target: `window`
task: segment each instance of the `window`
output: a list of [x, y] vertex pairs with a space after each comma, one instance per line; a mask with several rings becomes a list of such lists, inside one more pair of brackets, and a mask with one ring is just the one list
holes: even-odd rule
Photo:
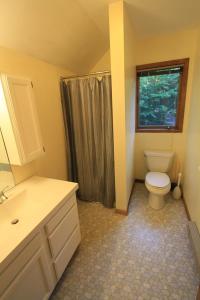
[[137, 79], [136, 96], [137, 100], [136, 109], [136, 131], [141, 132], [181, 132], [183, 125], [184, 111], [186, 92], [189, 58], [177, 60], [138, 66], [136, 67]]

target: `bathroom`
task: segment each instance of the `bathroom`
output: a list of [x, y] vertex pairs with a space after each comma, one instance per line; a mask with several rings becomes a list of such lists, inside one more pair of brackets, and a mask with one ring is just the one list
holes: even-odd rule
[[[55, 1], [1, 1], [0, 54], [1, 85], [0, 96], [0, 196], [0, 230], [1, 234], [0, 265], [0, 299], [8, 300], [73, 299], [160, 299], [196, 299], [199, 285], [200, 243], [200, 151], [199, 99], [200, 95], [200, 24], [199, 13], [200, 5], [197, 0], [185, 1], [132, 0], [122, 1], [96, 0]], [[168, 75], [174, 72], [182, 79], [179, 91], [181, 101], [176, 108], [176, 125], [162, 127], [140, 126], [139, 94], [141, 78], [150, 77], [150, 72], [158, 69], [163, 72], [167, 70]], [[96, 127], [90, 123], [80, 123], [81, 118], [73, 119], [73, 126], [78, 125], [86, 130], [79, 134], [79, 147], [72, 148], [69, 138], [69, 105], [78, 111], [81, 105], [74, 107], [74, 100], [70, 104], [66, 96], [69, 82], [89, 81], [91, 86], [104, 92], [104, 105], [96, 110], [104, 116], [103, 125], [106, 119], [105, 137], [113, 137], [104, 140], [104, 144], [97, 140], [97, 154], [88, 162], [82, 155], [85, 149], [82, 143]], [[170, 190], [163, 196], [160, 207], [151, 207], [148, 185], [145, 181], [147, 171], [159, 171], [169, 178], [167, 185]], [[149, 170], [147, 158], [149, 153], [171, 154], [171, 159], [163, 170]], [[87, 181], [84, 185], [72, 174], [74, 153], [81, 155], [76, 164], [82, 163], [84, 171], [80, 174]], [[89, 196], [99, 182], [104, 185], [97, 198], [81, 196], [81, 189], [89, 188]], [[175, 199], [172, 194], [181, 172], [181, 199]], [[108, 163], [112, 172], [95, 181]], [[106, 187], [110, 188], [111, 196], [100, 199]], [[18, 102], [23, 92], [28, 102]], [[98, 165], [99, 157], [104, 158], [104, 164]], [[99, 138], [101, 130], [94, 137]], [[95, 168], [88, 168], [90, 162]], [[91, 169], [95, 172], [88, 175]], [[105, 152], [101, 147], [105, 144]], [[93, 146], [88, 148], [89, 153]]]

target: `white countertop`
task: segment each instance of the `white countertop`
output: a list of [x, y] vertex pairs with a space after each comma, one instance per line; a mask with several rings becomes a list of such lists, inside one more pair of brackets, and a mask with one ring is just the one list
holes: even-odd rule
[[[78, 184], [76, 183], [34, 176], [18, 185], [5, 194], [9, 197], [3, 204], [0, 204], [0, 265], [28, 236], [38, 226], [44, 221], [53, 210], [61, 204], [63, 199], [75, 192], [78, 188]], [[11, 225], [11, 221], [16, 218], [20, 220], [16, 225]]]

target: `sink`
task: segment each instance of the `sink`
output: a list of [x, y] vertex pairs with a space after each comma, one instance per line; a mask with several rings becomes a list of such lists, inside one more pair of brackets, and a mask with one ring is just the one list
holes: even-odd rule
[[47, 220], [48, 216], [60, 205], [63, 199], [65, 199], [66, 195], [70, 195], [76, 191], [79, 186], [75, 183], [52, 179], [34, 176], [16, 186], [5, 193], [8, 198], [0, 206], [0, 230], [1, 244], [4, 247], [0, 247], [0, 264], [8, 258], [10, 254], [28, 238], [32, 237], [36, 229], [43, 225], [44, 220]]
[[9, 224], [10, 225], [13, 220], [18, 219], [26, 219], [27, 217], [27, 210], [30, 210], [30, 204], [29, 197], [27, 197], [27, 193], [26, 190], [17, 191], [11, 190], [6, 193], [7, 194], [5, 195], [9, 197], [1, 204], [0, 205], [0, 226], [7, 224]]

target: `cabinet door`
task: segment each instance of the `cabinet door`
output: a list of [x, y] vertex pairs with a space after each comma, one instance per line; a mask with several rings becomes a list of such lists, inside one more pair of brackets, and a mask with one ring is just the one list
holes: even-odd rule
[[[4, 75], [1, 75], [1, 81], [3, 89], [4, 97], [4, 103], [7, 107], [8, 115], [11, 124], [10, 129], [10, 134], [5, 135], [5, 144], [6, 142], [9, 157], [12, 164], [22, 165], [31, 161], [37, 158], [44, 152], [37, 112], [35, 102], [33, 90], [33, 86], [31, 80]], [[15, 147], [8, 142], [6, 139], [9, 139], [9, 135], [13, 135], [16, 144]], [[16, 155], [14, 156], [13, 148], [17, 148], [18, 152], [18, 159], [16, 159]], [[5, 124], [1, 124], [3, 135], [6, 130], [4, 125]]]
[[18, 274], [9, 286], [4, 293], [1, 298], [3, 300], [43, 300], [48, 298], [52, 290], [51, 278], [49, 278], [49, 274], [48, 270], [49, 270], [43, 248], [40, 248], [34, 255], [27, 263], [24, 267]]

